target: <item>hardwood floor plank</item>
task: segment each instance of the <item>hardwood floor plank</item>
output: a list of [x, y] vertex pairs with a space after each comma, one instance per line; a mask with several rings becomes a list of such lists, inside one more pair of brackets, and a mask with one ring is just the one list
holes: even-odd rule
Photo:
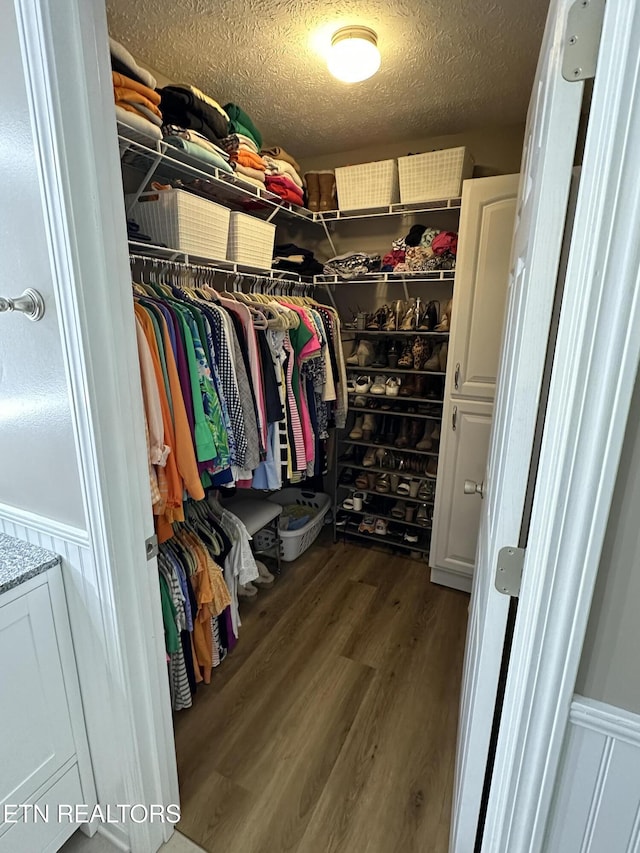
[[197, 693], [194, 708], [176, 715], [176, 736], [183, 814], [180, 829], [208, 851], [232, 853], [446, 853], [460, 684], [468, 599], [464, 594], [431, 585], [425, 563], [340, 543], [336, 546], [314, 548], [289, 567], [272, 589], [260, 591], [257, 601], [242, 605], [243, 624], [239, 644], [206, 690]]

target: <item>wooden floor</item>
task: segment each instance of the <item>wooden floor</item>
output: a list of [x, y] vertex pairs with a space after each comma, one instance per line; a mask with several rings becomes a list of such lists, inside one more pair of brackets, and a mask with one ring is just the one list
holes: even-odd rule
[[217, 670], [210, 686], [199, 690], [192, 709], [176, 714], [176, 735], [182, 809], [181, 832], [212, 853], [442, 853], [447, 851], [458, 708], [468, 596], [431, 584], [425, 563], [353, 545], [315, 546], [294, 564], [285, 565], [276, 586], [240, 607], [243, 621], [239, 645]]

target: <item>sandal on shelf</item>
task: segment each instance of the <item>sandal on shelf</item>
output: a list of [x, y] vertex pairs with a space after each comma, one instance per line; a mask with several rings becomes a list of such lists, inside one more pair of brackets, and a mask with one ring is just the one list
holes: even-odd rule
[[368, 477], [366, 473], [360, 472], [355, 480], [355, 485], [358, 489], [365, 490], [369, 490], [369, 481]]
[[394, 518], [403, 519], [406, 515], [406, 511], [405, 506], [402, 501], [398, 501], [391, 509], [390, 513]]
[[414, 330], [416, 327], [416, 309], [413, 305], [407, 309], [401, 322], [400, 329], [407, 331]]
[[419, 330], [433, 331], [438, 323], [439, 305], [438, 301], [430, 301], [428, 304], [424, 312], [421, 316], [418, 328]]
[[346, 510], [350, 511], [353, 510], [354, 506], [353, 498], [352, 497], [348, 497], [343, 500], [342, 507]]
[[385, 473], [381, 473], [376, 477], [375, 486], [375, 490], [380, 493], [385, 494], [389, 492], [390, 488], [389, 475]]
[[375, 523], [375, 529], [374, 531], [376, 535], [386, 536], [388, 531], [388, 522], [386, 519], [378, 518]]
[[401, 496], [410, 497], [410, 482], [409, 478], [402, 478], [398, 486], [397, 490], [397, 494]]

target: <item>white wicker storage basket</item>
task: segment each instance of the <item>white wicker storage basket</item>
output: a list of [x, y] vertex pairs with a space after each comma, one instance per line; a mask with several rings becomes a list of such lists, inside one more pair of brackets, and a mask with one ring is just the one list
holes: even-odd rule
[[166, 190], [143, 193], [137, 203], [130, 209], [129, 214], [154, 241], [188, 254], [214, 259], [226, 259], [230, 211], [222, 206], [181, 189]]
[[356, 210], [369, 208], [382, 207], [398, 202], [399, 197], [398, 176], [397, 164], [395, 160], [384, 160], [335, 169], [336, 185], [338, 200], [338, 206], [340, 210]]
[[[286, 488], [272, 495], [267, 499], [283, 506], [293, 503], [311, 507], [317, 510], [315, 516], [305, 525], [299, 529], [290, 531], [280, 530], [282, 560], [290, 562], [296, 559], [309, 548], [318, 536], [323, 525], [325, 515], [329, 509], [331, 501], [329, 495], [324, 493], [317, 493], [295, 488]], [[264, 529], [255, 534], [253, 538], [256, 550], [265, 550], [273, 546], [275, 542], [275, 536], [272, 530]]]
[[406, 204], [434, 200], [454, 198], [461, 196], [462, 181], [472, 176], [474, 164], [472, 156], [465, 147], [459, 147], [398, 158], [398, 163], [401, 203]]
[[273, 251], [275, 238], [275, 225], [252, 216], [238, 212], [232, 211], [230, 220], [228, 250], [228, 259], [243, 264], [269, 270], [272, 266]]

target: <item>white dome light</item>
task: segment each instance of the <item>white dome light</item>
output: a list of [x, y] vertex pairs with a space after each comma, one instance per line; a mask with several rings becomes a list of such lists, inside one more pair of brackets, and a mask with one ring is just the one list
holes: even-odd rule
[[381, 61], [380, 53], [377, 47], [377, 33], [365, 26], [351, 26], [339, 29], [333, 35], [327, 64], [332, 75], [343, 82], [348, 83], [354, 83], [362, 81], [372, 76], [378, 71]]

